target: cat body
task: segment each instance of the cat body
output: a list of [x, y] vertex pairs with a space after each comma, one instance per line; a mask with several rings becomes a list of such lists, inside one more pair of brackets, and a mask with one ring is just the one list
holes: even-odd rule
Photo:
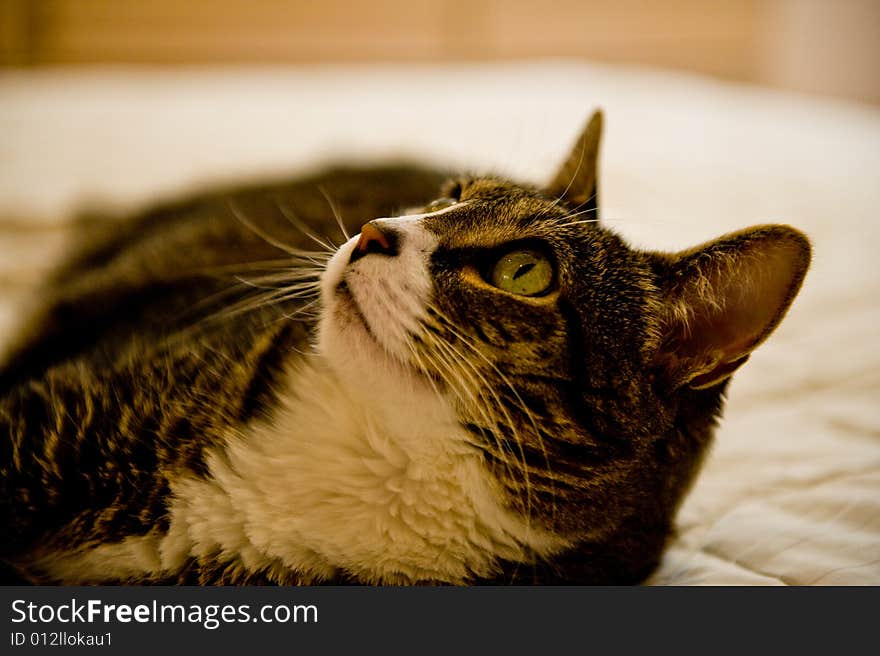
[[94, 222], [82, 244], [45, 286], [45, 298], [0, 367], [1, 557], [18, 577], [37, 583], [305, 584], [635, 583], [654, 570], [673, 529], [675, 512], [693, 481], [720, 415], [727, 379], [779, 322], [802, 282], [809, 259], [809, 244], [795, 229], [761, 226], [680, 254], [637, 252], [599, 224], [596, 167], [601, 118], [596, 114], [553, 180], [543, 190], [492, 177], [458, 177], [414, 166], [335, 169], [296, 181], [204, 195], [153, 209], [125, 222]]

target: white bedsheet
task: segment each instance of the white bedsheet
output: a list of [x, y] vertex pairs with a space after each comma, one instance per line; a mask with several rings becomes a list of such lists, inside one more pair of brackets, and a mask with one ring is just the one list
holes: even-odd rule
[[639, 246], [670, 249], [688, 246], [751, 223], [784, 222], [802, 229], [814, 239], [815, 259], [801, 294], [778, 331], [736, 376], [716, 447], [679, 516], [680, 534], [651, 583], [667, 584], [880, 584], [880, 307], [880, 113], [878, 109], [730, 85], [698, 77], [561, 62], [438, 68], [260, 69], [177, 71], [78, 70], [0, 74], [0, 347], [32, 292], [32, 282], [60, 251], [64, 220], [83, 203], [103, 202], [124, 208], [210, 182], [295, 172], [332, 159], [365, 160], [403, 156], [504, 173], [537, 182], [549, 176], [593, 107], [607, 111], [602, 161], [602, 199], [607, 222]]

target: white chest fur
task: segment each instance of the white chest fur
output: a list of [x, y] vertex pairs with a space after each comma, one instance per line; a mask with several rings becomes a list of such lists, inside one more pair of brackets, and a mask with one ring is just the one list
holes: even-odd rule
[[561, 540], [528, 526], [525, 520], [504, 507], [499, 491], [448, 405], [438, 395], [416, 388], [406, 378], [388, 379], [380, 390], [367, 381], [358, 389], [344, 383], [316, 358], [308, 359], [290, 372], [288, 387], [272, 420], [258, 423], [245, 432], [230, 435], [224, 448], [215, 448], [208, 457], [210, 478], [191, 477], [173, 483], [169, 533], [129, 538], [117, 544], [99, 546], [72, 555], [46, 554], [36, 567], [66, 582], [98, 582], [104, 579], [173, 574], [191, 556], [214, 559], [255, 570], [294, 569], [307, 581], [324, 579], [344, 571], [368, 582], [387, 584], [435, 581], [462, 583], [474, 575], [492, 575], [497, 558], [519, 560], [527, 549], [546, 555], [564, 546]]
[[470, 446], [451, 409], [442, 399], [400, 378], [381, 389], [348, 386], [315, 359], [291, 372], [289, 390], [273, 420], [257, 426], [246, 435], [232, 435], [225, 450], [210, 455], [211, 481], [188, 479], [175, 486], [171, 530], [161, 543], [163, 566], [172, 567], [186, 555], [216, 555], [239, 560], [247, 567], [281, 566], [302, 572], [307, 578], [324, 578], [341, 569], [375, 583], [403, 583], [424, 580], [463, 582], [472, 574], [491, 575], [496, 558], [519, 559], [525, 546], [545, 554], [562, 546], [558, 540], [529, 528], [523, 520], [506, 509], [476, 450]]

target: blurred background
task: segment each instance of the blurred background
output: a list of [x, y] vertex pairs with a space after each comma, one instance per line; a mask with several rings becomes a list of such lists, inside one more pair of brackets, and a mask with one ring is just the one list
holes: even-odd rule
[[35, 67], [75, 64], [139, 64], [162, 65], [295, 63], [459, 62], [562, 57], [690, 71], [732, 80], [880, 104], [880, 0], [863, 0], [555, 0], [541, 3], [521, 0], [0, 0], [0, 63], [5, 67]]

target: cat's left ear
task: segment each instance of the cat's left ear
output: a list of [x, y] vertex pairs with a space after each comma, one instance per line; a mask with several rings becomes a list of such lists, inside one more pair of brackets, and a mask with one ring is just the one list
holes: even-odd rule
[[660, 343], [654, 355], [654, 365], [672, 388], [687, 386], [700, 389], [715, 385], [734, 373], [779, 324], [800, 288], [810, 262], [810, 243], [803, 234], [787, 226], [768, 224], [726, 236], [697, 248], [658, 260], [660, 283], [664, 296], [660, 310]]
[[602, 111], [595, 111], [591, 117], [567, 158], [548, 185], [547, 190], [551, 195], [575, 206], [580, 210], [596, 209], [598, 205], [598, 159], [603, 121]]

